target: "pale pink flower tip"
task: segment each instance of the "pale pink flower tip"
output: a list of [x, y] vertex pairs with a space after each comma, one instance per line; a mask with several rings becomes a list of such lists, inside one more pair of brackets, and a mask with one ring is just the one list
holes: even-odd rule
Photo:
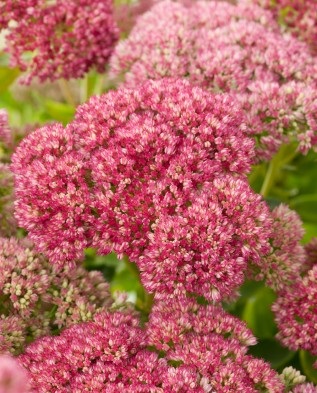
[[0, 393], [32, 393], [28, 386], [28, 381], [27, 374], [15, 359], [6, 355], [0, 355]]
[[292, 393], [317, 393], [317, 387], [312, 383], [304, 383], [306, 384], [301, 384], [295, 387], [291, 392]]

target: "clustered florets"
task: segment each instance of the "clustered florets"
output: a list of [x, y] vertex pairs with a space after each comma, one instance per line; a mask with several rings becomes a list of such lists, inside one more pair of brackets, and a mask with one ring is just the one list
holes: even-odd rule
[[317, 355], [316, 327], [317, 325], [317, 267], [316, 265], [305, 274], [303, 278], [300, 278], [283, 290], [279, 292], [277, 301], [273, 304], [272, 308], [276, 316], [276, 320], [279, 331], [277, 337], [284, 345], [294, 350], [303, 349], [311, 352], [312, 354]]
[[317, 387], [312, 383], [304, 383], [306, 384], [301, 384], [295, 387], [290, 393], [317, 393]]
[[108, 285], [104, 280], [101, 273], [96, 271], [86, 272], [83, 268], [79, 267], [72, 270], [67, 268], [57, 270], [42, 256], [34, 252], [32, 245], [25, 240], [19, 241], [13, 238], [9, 239], [0, 238], [0, 353], [6, 352], [19, 353], [27, 343], [42, 335], [56, 333], [61, 328], [92, 319], [95, 314], [101, 310], [110, 307], [111, 303]]
[[308, 43], [314, 53], [317, 54], [317, 4], [315, 0], [276, 0], [272, 1], [268, 0], [239, 0], [240, 3], [243, 2], [256, 4], [273, 12], [276, 18], [280, 20], [284, 29], [291, 32], [295, 36]]
[[[249, 345], [253, 345], [257, 342], [250, 331], [246, 328], [245, 324], [228, 314], [218, 306], [199, 306], [193, 301], [183, 298], [179, 303], [174, 301], [160, 302], [153, 307], [148, 326], [149, 345], [165, 353], [165, 357], [170, 364], [176, 364], [181, 367], [186, 365], [200, 374], [206, 386], [203, 391], [254, 393], [260, 389], [266, 392], [280, 392], [283, 386], [278, 376], [264, 361], [253, 358], [246, 354]], [[181, 380], [176, 384], [181, 390]]]
[[37, 77], [42, 81], [63, 78], [81, 78], [91, 67], [95, 67], [99, 72], [103, 72], [110, 56], [118, 36], [118, 30], [113, 17], [113, 8], [111, 0], [71, 0], [67, 1], [57, 0], [51, 3], [41, 0], [10, 0], [8, 1], [0, 1], [0, 9], [2, 13], [0, 20], [0, 29], [5, 27], [9, 28], [6, 34], [6, 49], [10, 54], [11, 66], [17, 66], [22, 70], [28, 72], [25, 82], [30, 82], [32, 78]]
[[272, 210], [271, 216], [273, 221], [271, 228], [271, 249], [268, 254], [262, 257], [260, 266], [252, 266], [254, 271], [250, 275], [257, 280], [265, 280], [266, 285], [277, 291], [289, 286], [300, 278], [300, 274], [307, 268], [307, 252], [304, 247], [300, 242], [304, 234], [304, 229], [301, 221], [297, 213], [291, 210], [285, 205], [282, 204]]
[[102, 255], [114, 251], [120, 255], [124, 253], [139, 266], [143, 283], [149, 291], [164, 294], [188, 291], [214, 300], [229, 295], [243, 280], [243, 273], [250, 258], [256, 264], [269, 249], [268, 237], [271, 222], [268, 209], [259, 196], [252, 192], [244, 175], [248, 171], [254, 144], [245, 134], [242, 113], [236, 108], [234, 100], [227, 96], [214, 96], [186, 82], [166, 79], [162, 81], [149, 81], [136, 90], [122, 89], [92, 100], [78, 108], [75, 120], [64, 129], [61, 125], [48, 126], [38, 130], [23, 141], [13, 158], [13, 170], [16, 176], [16, 214], [20, 225], [26, 228], [39, 251], [44, 252], [54, 264], [69, 263], [81, 257], [84, 247], [95, 247]]
[[[247, 345], [255, 344], [255, 339], [242, 322], [227, 314], [220, 308], [212, 306], [200, 306], [193, 301], [184, 299], [181, 303], [162, 303], [154, 307], [149, 324], [143, 331], [138, 325], [138, 320], [129, 315], [121, 313], [103, 313], [96, 316], [94, 322], [77, 325], [65, 330], [59, 337], [46, 337], [30, 345], [23, 354], [19, 356], [19, 361], [30, 373], [32, 387], [39, 392], [70, 392], [95, 391], [115, 392], [122, 391], [134, 393], [149, 392], [159, 393], [194, 392], [198, 393], [219, 391], [228, 392], [254, 393], [260, 390], [264, 392], [279, 393], [283, 387], [280, 377], [263, 361], [246, 355]], [[58, 365], [58, 369], [52, 369], [52, 365]]]
[[317, 105], [316, 74], [316, 63], [305, 44], [290, 36], [281, 34], [276, 23], [272, 19], [271, 14], [253, 5], [235, 5], [219, 2], [199, 2], [190, 8], [170, 1], [164, 1], [155, 6], [151, 10], [140, 17], [128, 38], [118, 44], [111, 60], [111, 73], [113, 77], [123, 76], [125, 85], [133, 87], [147, 79], [159, 79], [166, 76], [187, 78], [193, 83], [216, 92], [230, 92], [238, 98], [247, 116], [251, 132], [257, 142], [257, 160], [269, 160], [283, 143], [298, 141], [300, 150], [304, 153], [317, 143], [316, 109]]
[[[305, 153], [317, 143], [317, 95], [316, 62], [305, 44], [280, 31], [273, 14], [243, 0], [237, 5], [211, 1], [153, 1], [155, 6], [138, 19], [128, 39], [118, 45], [111, 61], [111, 76], [124, 77], [124, 85], [77, 108], [74, 120], [64, 127], [60, 124], [46, 125], [27, 136], [15, 152], [11, 168], [15, 176], [16, 218], [29, 235], [22, 240], [0, 237], [0, 355], [0, 383], [0, 393], [80, 393], [84, 392], [177, 393], [317, 393], [317, 388], [290, 366], [279, 375], [267, 363], [248, 354], [248, 347], [256, 344], [256, 339], [243, 322], [224, 311], [219, 301], [232, 300], [246, 277], [263, 281], [277, 292], [277, 299], [273, 306], [279, 331], [277, 338], [288, 348], [306, 350], [316, 355], [317, 244], [315, 239], [305, 247], [300, 244], [304, 229], [298, 215], [282, 204], [271, 211], [261, 197], [251, 190], [247, 178], [252, 162], [270, 159], [282, 144], [296, 141], [301, 152]], [[6, 38], [12, 64], [28, 71], [27, 82], [36, 76], [41, 80], [80, 77], [93, 66], [103, 72], [118, 35], [110, 1], [87, 1], [0, 0], [0, 28], [7, 29]], [[147, 322], [129, 308], [118, 311], [110, 298], [109, 289], [100, 272], [88, 272], [78, 265], [87, 247], [94, 247], [99, 254], [115, 253], [136, 263], [144, 288], [155, 296]], [[9, 236], [17, 231], [17, 223], [8, 221], [12, 206], [13, 177], [7, 164], [0, 163], [0, 186], [5, 192], [0, 198], [0, 236]], [[8, 151], [7, 162], [15, 142], [8, 126], [7, 114], [0, 109], [0, 141]], [[8, 353], [18, 355], [18, 366]], [[30, 387], [25, 376], [20, 366], [27, 370]]]
[[[160, 377], [169, 361], [182, 366], [168, 372], [176, 389], [180, 376], [200, 391], [202, 385], [219, 390], [226, 379], [229, 391], [254, 392], [253, 383], [269, 392], [281, 392], [281, 382], [266, 364], [246, 355], [247, 345], [254, 343], [242, 325], [217, 308], [209, 306], [200, 311], [194, 300], [189, 302], [187, 295], [214, 301], [232, 296], [243, 281], [247, 269], [257, 279], [265, 279], [268, 285], [279, 291], [282, 301], [291, 300], [286, 293], [291, 282], [298, 280], [307, 267], [305, 249], [299, 243], [303, 233], [299, 217], [285, 206], [276, 207], [271, 213], [258, 195], [249, 188], [246, 177], [253, 155], [253, 144], [243, 123], [245, 118], [234, 98], [227, 95], [213, 95], [182, 80], [164, 79], [160, 81], [148, 81], [134, 89], [123, 88], [91, 100], [78, 108], [74, 121], [65, 127], [58, 124], [43, 127], [26, 137], [13, 157], [12, 167], [16, 177], [17, 215], [20, 225], [26, 228], [38, 249], [46, 254], [54, 265], [70, 267], [82, 256], [84, 247], [94, 247], [101, 255], [113, 251], [120, 255], [126, 254], [139, 267], [143, 284], [160, 301], [152, 310], [147, 330], [148, 344], [165, 353], [163, 361], [143, 349], [137, 356], [154, 369], [163, 367], [155, 380], [149, 379], [148, 386], [163, 387]], [[81, 380], [99, 389], [106, 381], [96, 382], [92, 372], [84, 376], [80, 372], [74, 386]], [[104, 372], [104, 364], [98, 364], [98, 373]], [[182, 330], [187, 332], [182, 342]], [[51, 346], [54, 338], [46, 340]], [[141, 371], [142, 360], [137, 360]], [[203, 352], [204, 363], [199, 362]], [[200, 364], [198, 377], [196, 368]], [[217, 335], [211, 334], [214, 328]]]

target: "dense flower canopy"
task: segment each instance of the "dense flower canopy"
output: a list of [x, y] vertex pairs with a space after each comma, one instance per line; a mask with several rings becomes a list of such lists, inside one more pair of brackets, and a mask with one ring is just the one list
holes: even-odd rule
[[243, 280], [243, 272], [249, 259], [256, 263], [260, 261], [260, 256], [269, 250], [269, 229], [271, 222], [267, 207], [249, 187], [244, 174], [248, 171], [253, 151], [253, 143], [245, 134], [243, 115], [230, 96], [210, 94], [184, 81], [167, 79], [162, 81], [149, 81], [137, 89], [122, 89], [94, 99], [78, 108], [75, 120], [64, 129], [61, 125], [47, 126], [33, 133], [23, 141], [13, 158], [13, 170], [16, 176], [16, 215], [20, 225], [28, 230], [39, 251], [44, 252], [54, 264], [70, 263], [81, 258], [84, 247], [95, 247], [102, 255], [114, 251], [120, 255], [124, 253], [140, 267], [142, 280], [147, 289], [158, 293], [189, 292], [216, 299], [230, 294]]
[[42, 0], [10, 0], [0, 2], [1, 15], [0, 20], [0, 27], [7, 27], [6, 40], [7, 50], [11, 56], [11, 66], [18, 66], [21, 70], [29, 72], [25, 80], [29, 83], [32, 78], [37, 77], [42, 81], [63, 78], [69, 79], [82, 77], [91, 67], [95, 67], [99, 72], [103, 72], [118, 37], [118, 30], [113, 17], [112, 1], [108, 0], [70, 0], [66, 2], [62, 0], [57, 0], [53, 2], [49, 2]]
[[317, 66], [306, 45], [287, 35], [281, 34], [270, 13], [254, 5], [241, 4], [237, 6], [221, 2], [198, 2], [191, 8], [169, 1], [163, 1], [139, 18], [129, 37], [118, 44], [111, 60], [111, 73], [113, 77], [124, 78], [125, 85], [133, 87], [147, 79], [159, 79], [167, 76], [188, 78], [193, 83], [216, 92], [232, 92], [238, 97], [247, 115], [251, 133], [257, 141], [257, 160], [270, 159], [283, 143], [298, 141], [300, 150], [304, 153], [317, 143], [317, 134], [316, 111], [317, 105], [316, 74]]
[[[190, 299], [182, 299], [179, 303], [174, 301], [160, 302], [153, 307], [148, 326], [149, 344], [165, 353], [165, 358], [172, 364], [176, 364], [182, 367], [187, 365], [200, 374], [205, 383], [203, 391], [207, 392], [246, 393], [264, 392], [277, 393], [283, 391], [283, 384], [276, 372], [271, 369], [269, 365], [262, 360], [253, 358], [246, 354], [249, 345], [253, 345], [257, 342], [250, 332], [243, 323], [227, 313], [219, 307], [209, 306], [200, 306]], [[180, 380], [175, 386], [182, 388]]]
[[[101, 390], [105, 392], [152, 392], [159, 393], [194, 392], [198, 393], [219, 391], [231, 393], [236, 392], [250, 393], [263, 392], [278, 393], [282, 391], [283, 385], [278, 375], [264, 362], [246, 355], [247, 345], [255, 344], [255, 339], [242, 322], [216, 307], [199, 306], [194, 301], [183, 299], [182, 303], [159, 303], [154, 309], [149, 323], [145, 331], [139, 328], [137, 319], [128, 314], [118, 313], [103, 313], [98, 315], [93, 322], [77, 325], [65, 330], [59, 337], [43, 338], [30, 345], [23, 354], [19, 356], [19, 361], [28, 371], [32, 387], [40, 393], [96, 391]], [[161, 351], [165, 353], [164, 359]]]

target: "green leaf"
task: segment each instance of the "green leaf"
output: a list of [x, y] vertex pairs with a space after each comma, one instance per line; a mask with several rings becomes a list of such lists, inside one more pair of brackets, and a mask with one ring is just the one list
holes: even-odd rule
[[119, 292], [126, 292], [129, 296], [129, 300], [136, 304], [137, 306], [141, 306], [145, 297], [145, 292], [143, 287], [141, 284], [138, 271], [133, 263], [124, 260], [120, 260], [118, 265], [114, 276], [110, 284], [110, 289], [112, 293]]
[[309, 223], [303, 222], [303, 226], [305, 230], [305, 232], [304, 236], [302, 240], [304, 244], [305, 244], [310, 241], [313, 237], [317, 237], [317, 228], [316, 223]]
[[107, 255], [98, 255], [94, 248], [87, 248], [85, 251], [85, 255], [84, 266], [88, 271], [94, 270], [98, 270], [102, 272], [107, 281], [111, 281], [116, 273], [116, 270], [120, 262], [115, 253], [110, 253]]
[[233, 315], [237, 316], [237, 317], [241, 318], [244, 309], [248, 301], [249, 297], [256, 293], [259, 289], [263, 287], [264, 283], [259, 281], [246, 280], [239, 290], [240, 294], [239, 298], [234, 302], [227, 303], [223, 303], [223, 307], [229, 312]]
[[131, 292], [136, 293], [140, 290], [141, 286], [140, 282], [137, 276], [131, 273], [131, 271], [127, 269], [125, 269], [115, 274], [115, 276], [111, 283], [111, 291], [113, 292], [118, 291]]
[[262, 358], [269, 362], [272, 367], [276, 369], [285, 365], [294, 357], [296, 352], [288, 350], [287, 348], [283, 347], [274, 339], [262, 339], [264, 340], [259, 340], [258, 344], [254, 346], [250, 347], [249, 352], [252, 355], [258, 358]]
[[68, 104], [45, 99], [45, 110], [50, 117], [55, 120], [61, 122], [65, 125], [73, 119], [75, 111], [75, 108]]
[[0, 91], [1, 93], [7, 90], [10, 86], [16, 79], [20, 74], [20, 71], [16, 68], [10, 68], [2, 66], [0, 66]]
[[312, 356], [309, 352], [301, 350], [299, 354], [301, 365], [305, 373], [305, 374], [312, 382], [317, 383], [317, 369], [313, 367], [313, 365], [317, 360], [317, 356]]
[[278, 20], [279, 24], [284, 25], [286, 25], [285, 21], [289, 14], [295, 11], [294, 10], [292, 7], [288, 6], [287, 6], [283, 8], [279, 11], [278, 18]]
[[248, 327], [252, 330], [256, 337], [263, 339], [268, 338], [273, 338], [277, 331], [276, 325], [274, 321], [274, 315], [271, 309], [271, 304], [275, 301], [276, 297], [274, 291], [269, 288], [265, 287], [261, 287], [247, 299], [242, 315], [242, 319], [247, 323]]
[[315, 194], [308, 194], [304, 195], [301, 195], [292, 199], [289, 204], [290, 208], [296, 210], [301, 217], [304, 221], [309, 222], [317, 223], [317, 195]]

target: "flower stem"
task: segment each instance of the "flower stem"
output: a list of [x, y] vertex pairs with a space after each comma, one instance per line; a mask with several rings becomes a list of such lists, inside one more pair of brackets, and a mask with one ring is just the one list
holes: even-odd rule
[[82, 80], [80, 82], [80, 99], [81, 103], [83, 103], [87, 101], [89, 97], [89, 93], [88, 89], [89, 85], [88, 80], [88, 74], [86, 74]]
[[64, 79], [59, 79], [58, 81], [61, 92], [65, 100], [70, 106], [75, 107], [76, 107], [76, 103], [71, 90], [68, 82]]
[[297, 144], [291, 144], [289, 145], [283, 145], [277, 153], [272, 159], [269, 164], [260, 192], [261, 195], [265, 198], [268, 196], [271, 189], [274, 184], [277, 175], [284, 166], [293, 160], [297, 153]]
[[274, 159], [272, 159], [269, 164], [268, 169], [265, 176], [260, 192], [260, 193], [264, 198], [268, 196], [269, 191], [274, 181], [275, 168], [274, 167]]

